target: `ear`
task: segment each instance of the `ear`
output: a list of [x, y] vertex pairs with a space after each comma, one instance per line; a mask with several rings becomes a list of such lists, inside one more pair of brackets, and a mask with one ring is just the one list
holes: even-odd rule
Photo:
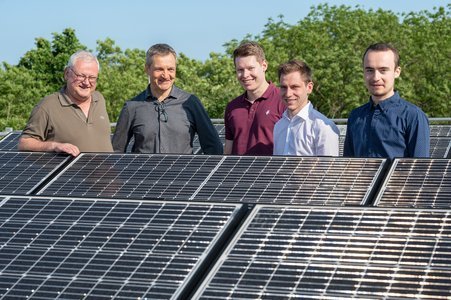
[[145, 63], [144, 69], [145, 73], [149, 75], [151, 74], [149, 74], [150, 70], [150, 66], [146, 64]]
[[68, 79], [68, 74], [69, 68], [65, 68], [64, 70], [64, 74], [63, 77], [66, 82]]
[[314, 84], [311, 80], [310, 82], [308, 82], [306, 86], [307, 92], [307, 94], [310, 94], [313, 90]]
[[263, 60], [261, 64], [263, 71], [266, 71], [268, 67], [268, 64], [266, 60]]
[[396, 67], [394, 72], [395, 74], [395, 78], [398, 78], [400, 76], [401, 72], [401, 67], [399, 66], [397, 67]]

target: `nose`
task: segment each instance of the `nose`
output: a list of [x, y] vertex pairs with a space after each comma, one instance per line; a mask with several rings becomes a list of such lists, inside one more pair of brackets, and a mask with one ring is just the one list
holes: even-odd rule
[[379, 71], [375, 70], [374, 72], [373, 79], [376, 81], [380, 79], [381, 77], [381, 73]]
[[288, 98], [293, 94], [293, 90], [288, 87], [289, 88], [285, 88], [284, 91], [285, 97]]

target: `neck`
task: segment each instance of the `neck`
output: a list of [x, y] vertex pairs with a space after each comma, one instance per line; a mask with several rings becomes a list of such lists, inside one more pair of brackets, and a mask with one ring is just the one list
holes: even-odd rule
[[383, 101], [393, 96], [395, 93], [393, 90], [392, 92], [383, 96], [379, 96], [371, 95], [371, 98], [375, 106], [376, 105], [377, 105]]
[[248, 90], [246, 93], [246, 97], [248, 101], [252, 103], [257, 99], [261, 97], [267, 89], [269, 85], [270, 84], [266, 81], [264, 81], [264, 83], [256, 89], [252, 91]]

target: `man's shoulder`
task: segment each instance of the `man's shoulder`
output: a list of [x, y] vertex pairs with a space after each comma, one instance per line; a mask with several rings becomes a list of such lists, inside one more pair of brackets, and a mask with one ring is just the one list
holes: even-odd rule
[[356, 108], [352, 109], [350, 115], [353, 115], [363, 113], [361, 112], [366, 111], [371, 108], [371, 103], [369, 102], [367, 102], [361, 105]]
[[241, 107], [243, 103], [244, 100], [245, 102], [245, 93], [242, 94], [233, 99], [229, 102], [228, 102], [226, 106], [226, 110], [230, 110], [235, 108], [237, 107]]
[[309, 112], [309, 117], [312, 121], [314, 124], [321, 125], [327, 125], [338, 129], [338, 128], [334, 122], [329, 118], [325, 115], [316, 109], [312, 107], [311, 111], [310, 109]]
[[44, 107], [54, 107], [58, 102], [59, 104], [59, 98], [62, 97], [63, 97], [63, 95], [61, 91], [57, 91], [55, 92], [47, 95], [40, 99], [36, 106], [43, 108]]
[[145, 89], [144, 91], [143, 91], [132, 98], [126, 101], [125, 104], [128, 106], [132, 106], [141, 105], [146, 102], [146, 98], [147, 94]]

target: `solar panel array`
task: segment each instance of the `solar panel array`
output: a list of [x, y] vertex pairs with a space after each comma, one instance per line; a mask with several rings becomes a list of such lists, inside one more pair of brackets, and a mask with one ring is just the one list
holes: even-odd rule
[[382, 191], [376, 200], [376, 205], [382, 207], [404, 207], [427, 208], [438, 208], [451, 209], [451, 159], [396, 159], [393, 163], [390, 171], [382, 187]]
[[431, 137], [430, 140], [430, 157], [433, 158], [451, 158], [451, 137]]
[[52, 153], [20, 152], [6, 152], [0, 151], [0, 194], [7, 195], [27, 195], [35, 189], [63, 165], [69, 158], [64, 155], [56, 155]]
[[[100, 299], [107, 298], [130, 299], [222, 299], [227, 298], [258, 299], [332, 299], [345, 298], [374, 299], [451, 299], [451, 200], [450, 159], [396, 159], [393, 163], [384, 159], [305, 157], [284, 157], [124, 154], [107, 154], [85, 153], [76, 158], [52, 153], [15, 152], [15, 146], [8, 152], [0, 152], [0, 299]], [[449, 155], [450, 126], [431, 126], [431, 154], [440, 157]], [[14, 140], [13, 135], [7, 135], [12, 139], [0, 141], [0, 147]], [[346, 127], [340, 127], [341, 148]], [[215, 125], [222, 139], [223, 125]]]
[[167, 299], [180, 296], [191, 291], [185, 291], [196, 272], [201, 270], [202, 262], [237, 215], [239, 207], [232, 205], [144, 202], [133, 201], [27, 198], [16, 197], [3, 201], [0, 210], [0, 229], [2, 233], [0, 240], [0, 299], [102, 299], [106, 298], [135, 299]]
[[[451, 125], [430, 125], [430, 131], [431, 137], [430, 154], [431, 158], [451, 158]], [[18, 140], [21, 133], [19, 130], [6, 135], [4, 139], [0, 140], [0, 151], [15, 151], [17, 148]], [[337, 125], [340, 131], [339, 140], [339, 155], [343, 156], [343, 148], [346, 132], [346, 125]], [[215, 127], [224, 146], [225, 143], [225, 129], [224, 124], [214, 124]], [[193, 154], [203, 154], [197, 134], [193, 141]], [[127, 152], [131, 152], [134, 140], [132, 138], [127, 148]]]
[[356, 209], [308, 208], [263, 206], [259, 205], [220, 259], [193, 299], [347, 299], [351, 298], [366, 299], [449, 299], [451, 294], [451, 212], [436, 210], [408, 210], [364, 208]]
[[21, 131], [14, 131], [9, 133], [0, 140], [0, 151], [17, 151], [18, 147], [18, 143], [21, 133]]
[[142, 155], [92, 154], [83, 154], [38, 193], [47, 196], [127, 198], [142, 199], [187, 200], [218, 202], [263, 203], [321, 205], [359, 205], [365, 203], [386, 161], [385, 159], [331, 158], [303, 157], [214, 156]]
[[430, 136], [433, 137], [451, 137], [451, 125], [430, 125]]

